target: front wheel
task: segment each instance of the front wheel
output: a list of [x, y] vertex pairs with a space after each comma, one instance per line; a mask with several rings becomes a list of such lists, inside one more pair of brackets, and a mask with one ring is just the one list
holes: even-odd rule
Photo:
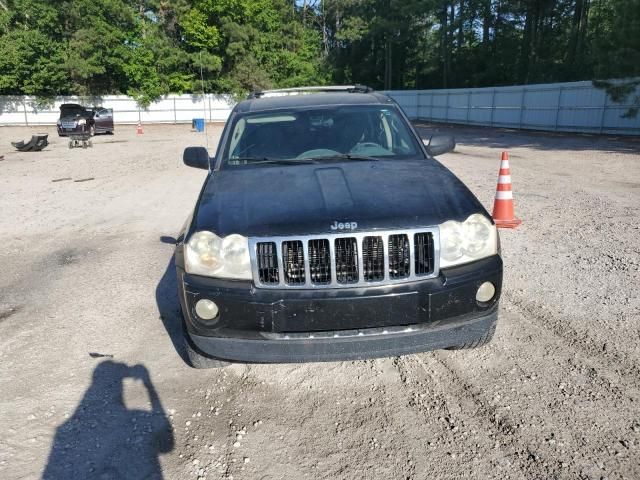
[[230, 362], [207, 356], [199, 351], [199, 350], [191, 341], [187, 332], [185, 331], [183, 335], [185, 349], [191, 366], [196, 369], [201, 369], [222, 368], [229, 365]]
[[474, 340], [465, 342], [465, 343], [447, 348], [447, 350], [454, 350], [471, 349], [478, 348], [484, 346], [490, 342], [494, 336], [496, 330], [497, 322], [497, 318], [484, 333], [479, 337]]

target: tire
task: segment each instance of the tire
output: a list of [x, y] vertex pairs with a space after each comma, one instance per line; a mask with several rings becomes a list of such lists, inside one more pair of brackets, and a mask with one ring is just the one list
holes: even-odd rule
[[230, 363], [216, 358], [210, 357], [200, 352], [195, 345], [193, 345], [186, 330], [183, 335], [185, 349], [189, 360], [190, 366], [196, 369], [203, 369], [222, 368], [231, 364]]
[[484, 346], [490, 342], [494, 336], [496, 329], [497, 323], [496, 319], [491, 325], [487, 331], [482, 335], [474, 340], [466, 342], [462, 344], [446, 348], [448, 350], [456, 350], [471, 349], [478, 348]]

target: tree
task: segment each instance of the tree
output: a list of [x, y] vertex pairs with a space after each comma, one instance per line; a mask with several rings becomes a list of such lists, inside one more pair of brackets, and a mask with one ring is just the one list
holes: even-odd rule
[[640, 76], [640, 0], [100, 0], [0, 0], [0, 94], [65, 95], [132, 94], [143, 106], [170, 92], [213, 92], [241, 94], [255, 89], [329, 83], [361, 83], [383, 89], [467, 87]]

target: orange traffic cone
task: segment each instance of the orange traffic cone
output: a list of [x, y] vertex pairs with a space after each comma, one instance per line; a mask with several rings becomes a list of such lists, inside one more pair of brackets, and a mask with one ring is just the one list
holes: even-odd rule
[[514, 206], [508, 153], [506, 151], [502, 153], [501, 163], [498, 180], [493, 212], [493, 218], [497, 227], [502, 228], [515, 228], [521, 224], [521, 220], [516, 218], [514, 212]]
[[136, 130], [136, 134], [139, 135], [143, 134], [143, 130], [141, 122], [138, 122]]

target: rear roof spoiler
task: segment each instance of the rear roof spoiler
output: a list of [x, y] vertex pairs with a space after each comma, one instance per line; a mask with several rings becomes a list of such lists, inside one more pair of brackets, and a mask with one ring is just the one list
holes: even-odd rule
[[374, 91], [373, 89], [367, 86], [356, 84], [357, 85], [337, 86], [313, 86], [290, 88], [278, 89], [252, 92], [248, 95], [247, 99], [256, 99], [268, 97], [309, 94], [312, 93], [335, 93], [339, 92], [356, 93], [370, 93]]

